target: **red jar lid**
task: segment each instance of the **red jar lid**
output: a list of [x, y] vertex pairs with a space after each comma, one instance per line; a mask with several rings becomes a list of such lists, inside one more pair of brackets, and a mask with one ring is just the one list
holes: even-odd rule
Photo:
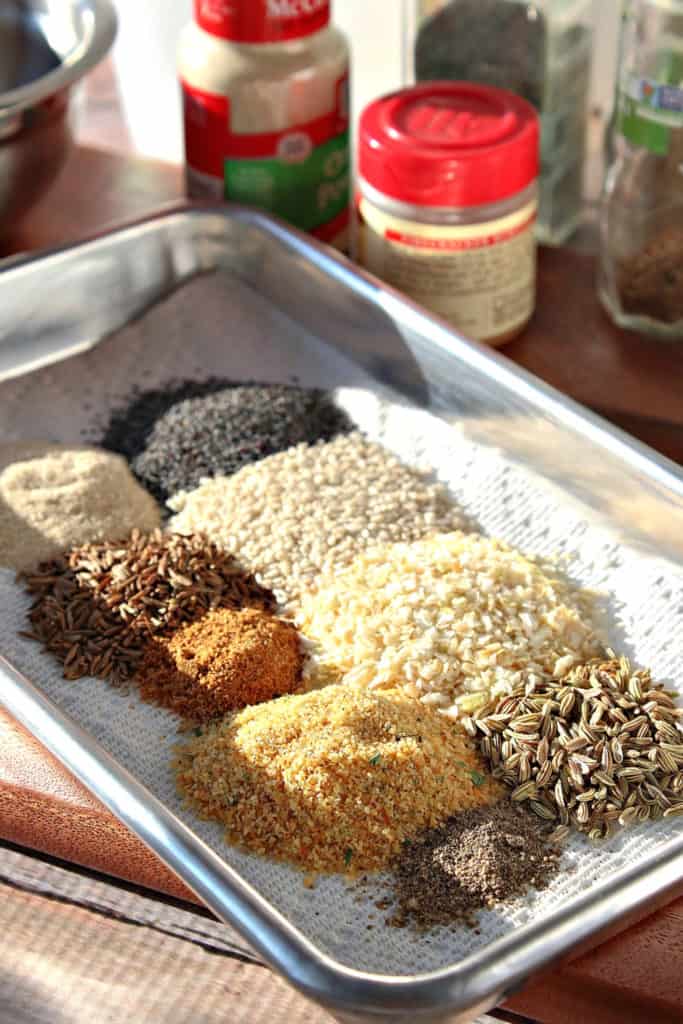
[[250, 44], [277, 43], [304, 37], [324, 29], [330, 21], [330, 0], [194, 0], [195, 20], [200, 27], [209, 33], [234, 42]]
[[359, 169], [361, 178], [381, 193], [406, 204], [436, 207], [466, 207], [500, 201], [522, 191], [534, 181], [539, 171], [539, 120], [534, 108], [525, 100], [504, 90], [488, 86], [462, 82], [430, 82], [391, 94], [370, 104], [361, 116], [359, 144]]

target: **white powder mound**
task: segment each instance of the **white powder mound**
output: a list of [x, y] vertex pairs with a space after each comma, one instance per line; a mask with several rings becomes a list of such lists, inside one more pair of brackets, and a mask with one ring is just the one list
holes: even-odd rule
[[18, 570], [28, 569], [76, 545], [108, 539], [119, 539], [128, 535], [134, 527], [149, 532], [160, 525], [160, 512], [154, 500], [135, 480], [122, 457], [90, 447], [74, 447], [38, 442], [13, 442], [0, 444], [0, 565]]

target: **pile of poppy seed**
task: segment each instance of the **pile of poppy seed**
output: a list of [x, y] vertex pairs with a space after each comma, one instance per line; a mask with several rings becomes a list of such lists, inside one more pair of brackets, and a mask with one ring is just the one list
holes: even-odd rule
[[102, 446], [126, 455], [132, 459], [131, 468], [141, 483], [161, 502], [179, 492], [195, 488], [203, 478], [233, 474], [246, 465], [301, 443], [316, 443], [353, 430], [353, 425], [343, 410], [337, 406], [329, 392], [292, 385], [236, 384], [216, 377], [204, 382], [202, 394], [195, 382], [181, 382], [168, 391], [151, 390], [135, 394], [127, 406], [115, 412], [100, 442]]

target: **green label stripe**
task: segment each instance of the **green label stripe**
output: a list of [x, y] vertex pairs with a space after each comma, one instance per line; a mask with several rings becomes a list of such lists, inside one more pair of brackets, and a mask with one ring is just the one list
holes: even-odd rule
[[631, 98], [622, 94], [622, 99], [619, 117], [619, 131], [630, 142], [635, 145], [640, 146], [657, 155], [665, 156], [669, 149], [671, 127], [677, 127], [677, 121], [661, 115], [659, 111], [654, 117], [652, 109], [643, 107]]
[[254, 205], [272, 212], [305, 231], [309, 231], [330, 222], [347, 208], [350, 200], [349, 149], [348, 131], [314, 148], [305, 160], [295, 163], [288, 163], [276, 157], [261, 159], [226, 159], [224, 163], [225, 179], [225, 197], [230, 200]]

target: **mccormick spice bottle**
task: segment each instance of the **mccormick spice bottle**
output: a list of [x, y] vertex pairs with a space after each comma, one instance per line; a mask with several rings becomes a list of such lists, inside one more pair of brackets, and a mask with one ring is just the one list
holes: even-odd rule
[[534, 231], [537, 205], [539, 119], [532, 106], [520, 97], [493, 87], [461, 83], [440, 82], [417, 86], [387, 96], [369, 105], [361, 117], [359, 147], [358, 257], [365, 267], [452, 324], [469, 337], [498, 346], [518, 335], [529, 319], [535, 304], [536, 250]]
[[195, 0], [194, 21], [182, 33], [179, 55], [179, 68], [184, 104], [187, 191], [191, 197], [222, 198], [260, 207], [329, 243], [345, 249], [348, 236], [350, 190], [349, 161], [348, 49], [344, 36], [330, 25], [330, 0]]

